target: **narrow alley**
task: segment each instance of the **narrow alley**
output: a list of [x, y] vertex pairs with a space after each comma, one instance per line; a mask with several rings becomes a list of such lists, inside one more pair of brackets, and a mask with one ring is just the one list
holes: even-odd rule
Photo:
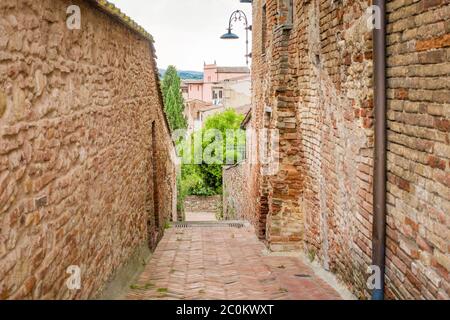
[[196, 0], [189, 1], [101, 0], [0, 0], [0, 300], [241, 300], [450, 300], [450, 0]]
[[132, 285], [125, 298], [135, 300], [307, 300], [331, 300], [342, 299], [342, 296], [323, 280], [314, 274], [313, 270], [295, 256], [275, 256], [268, 253], [263, 243], [258, 241], [252, 228], [239, 222], [196, 222], [177, 224], [166, 232], [150, 261], [136, 283]]

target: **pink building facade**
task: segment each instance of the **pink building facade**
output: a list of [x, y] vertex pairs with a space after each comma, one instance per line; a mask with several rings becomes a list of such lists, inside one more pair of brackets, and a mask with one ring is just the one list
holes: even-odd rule
[[186, 101], [193, 100], [199, 100], [218, 105], [223, 97], [223, 90], [221, 90], [220, 82], [233, 79], [240, 78], [250, 75], [250, 70], [246, 67], [220, 67], [215, 64], [204, 64], [204, 76], [203, 80], [187, 80], [183, 81], [183, 93]]

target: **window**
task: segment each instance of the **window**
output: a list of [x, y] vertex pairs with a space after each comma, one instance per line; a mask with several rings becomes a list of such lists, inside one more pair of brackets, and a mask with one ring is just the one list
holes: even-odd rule
[[221, 91], [219, 91], [219, 99], [222, 99], [223, 95], [223, 92]]
[[294, 0], [280, 0], [278, 3], [279, 7], [278, 8], [278, 24], [281, 26], [290, 27], [292, 26], [294, 21], [295, 9]]
[[288, 2], [288, 18], [287, 23], [291, 25], [294, 23], [294, 14], [295, 9], [294, 4], [294, 0], [287, 0]]
[[266, 48], [267, 30], [267, 7], [265, 3], [262, 9], [262, 54], [264, 55], [266, 52]]

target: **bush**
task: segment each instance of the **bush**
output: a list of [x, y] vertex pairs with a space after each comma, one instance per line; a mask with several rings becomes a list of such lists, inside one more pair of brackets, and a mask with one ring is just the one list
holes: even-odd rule
[[[216, 154], [213, 150], [212, 157], [217, 159], [217, 163], [209, 164], [204, 161], [200, 164], [183, 164], [182, 169], [182, 189], [186, 191], [188, 195], [208, 196], [222, 194], [222, 168], [227, 159], [232, 159], [232, 163], [226, 164], [234, 164], [238, 159], [238, 153], [235, 148], [232, 150], [227, 150], [226, 145], [227, 140], [233, 137], [227, 137], [227, 130], [238, 130], [244, 117], [236, 113], [235, 109], [229, 109], [221, 113], [212, 116], [207, 119], [204, 127], [201, 131], [194, 134], [195, 136], [185, 142], [185, 148], [194, 151], [194, 137], [198, 138], [202, 138], [202, 150], [195, 150], [200, 153], [213, 143], [217, 142], [215, 136], [210, 134], [212, 130], [216, 130], [222, 134], [223, 139], [222, 146], [219, 145], [219, 150], [222, 148], [221, 154]], [[232, 141], [234, 146], [245, 143], [245, 132], [239, 131]]]
[[188, 195], [205, 196], [209, 196], [217, 194], [215, 190], [208, 185], [203, 175], [199, 166], [195, 165], [183, 165], [182, 170], [182, 188], [184, 192]]

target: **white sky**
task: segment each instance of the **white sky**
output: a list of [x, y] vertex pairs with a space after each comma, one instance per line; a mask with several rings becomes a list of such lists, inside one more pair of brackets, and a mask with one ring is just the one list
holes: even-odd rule
[[[237, 0], [113, 0], [109, 0], [148, 31], [155, 39], [158, 68], [164, 68], [173, 63], [179, 70], [202, 71], [204, 62], [213, 63], [215, 59], [220, 66], [245, 66], [245, 32], [243, 22], [235, 25], [233, 32], [240, 36], [240, 40], [221, 40], [220, 36], [225, 33], [231, 13], [238, 8], [246, 13], [251, 25], [251, 4], [242, 4]], [[249, 32], [250, 40], [249, 49], [251, 53], [251, 32]]]

